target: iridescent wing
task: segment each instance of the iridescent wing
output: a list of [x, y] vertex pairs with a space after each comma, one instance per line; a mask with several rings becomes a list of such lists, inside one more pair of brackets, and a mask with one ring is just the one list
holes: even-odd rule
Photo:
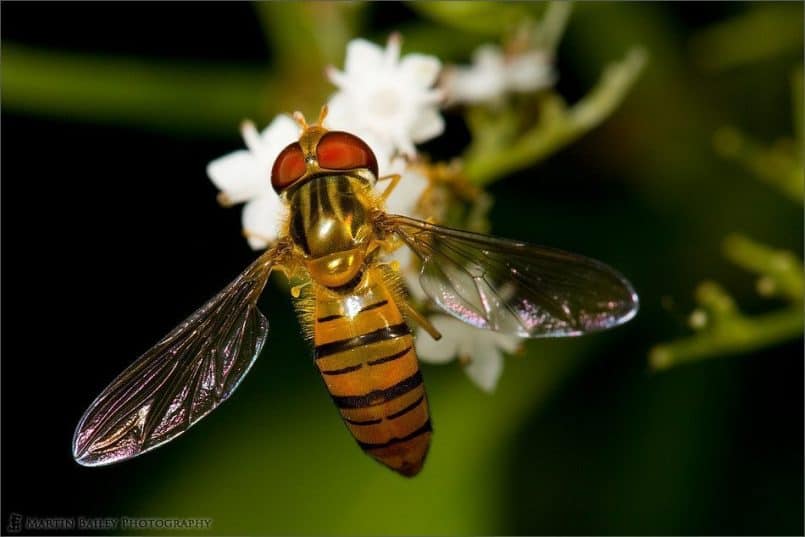
[[638, 308], [638, 298], [630, 283], [613, 269], [597, 261], [562, 251], [438, 226], [398, 215], [385, 215], [381, 223], [384, 228], [398, 235], [422, 260], [420, 281], [425, 292], [440, 307], [457, 318], [475, 326], [524, 337], [549, 337], [574, 336], [609, 328], [626, 322], [635, 315]]
[[134, 457], [165, 443], [181, 434], [227, 399], [237, 387], [259, 354], [267, 335], [268, 321], [255, 306], [276, 259], [276, 250], [270, 250], [255, 261], [235, 280], [139, 358], [112, 382], [92, 403], [79, 422], [73, 438], [73, 454], [76, 461], [85, 466], [105, 465]]

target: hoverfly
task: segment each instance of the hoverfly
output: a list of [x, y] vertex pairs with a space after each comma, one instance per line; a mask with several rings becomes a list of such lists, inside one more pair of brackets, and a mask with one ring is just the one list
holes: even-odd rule
[[[304, 293], [291, 292], [305, 332], [313, 340], [315, 363], [349, 431], [367, 454], [404, 476], [415, 476], [423, 466], [432, 434], [428, 403], [409, 325], [416, 322], [437, 339], [441, 334], [407, 302], [395, 267], [379, 262], [379, 254], [407, 245], [421, 260], [420, 285], [436, 306], [472, 326], [532, 338], [580, 335], [620, 325], [635, 315], [639, 301], [630, 283], [614, 270], [599, 262], [558, 250], [452, 229], [383, 211], [384, 203], [401, 178], [397, 175], [378, 178], [377, 159], [368, 145], [351, 133], [324, 129], [325, 107], [316, 124], [309, 126], [297, 112], [302, 134], [279, 154], [271, 169], [271, 183], [290, 212], [280, 239], [231, 283], [126, 369], [94, 400], [78, 424], [73, 441], [74, 459], [85, 466], [112, 464], [144, 453], [179, 436], [230, 396], [246, 375], [265, 343], [269, 324], [255, 304], [274, 269], [305, 282]], [[381, 195], [374, 192], [377, 181], [389, 181]]]

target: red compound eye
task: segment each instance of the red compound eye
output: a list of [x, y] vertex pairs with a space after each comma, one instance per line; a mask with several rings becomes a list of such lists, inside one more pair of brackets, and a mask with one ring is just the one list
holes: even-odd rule
[[298, 180], [306, 172], [306, 167], [303, 153], [297, 141], [285, 148], [276, 159], [272, 168], [271, 177], [272, 185], [275, 191], [280, 192]]
[[368, 168], [377, 177], [378, 171], [376, 157], [368, 145], [359, 138], [351, 134], [345, 132], [331, 131], [324, 135], [320, 140], [316, 149], [319, 166], [324, 169], [341, 170], [349, 170], [361, 168]]

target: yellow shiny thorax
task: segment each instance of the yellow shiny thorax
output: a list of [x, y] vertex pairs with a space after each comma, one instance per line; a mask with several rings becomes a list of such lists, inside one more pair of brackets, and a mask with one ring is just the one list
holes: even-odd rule
[[375, 233], [370, 220], [370, 212], [373, 205], [370, 183], [359, 177], [342, 174], [317, 176], [291, 192], [287, 199], [290, 209], [289, 233], [296, 246], [303, 252], [305, 265], [312, 279], [318, 283], [329, 288], [336, 288], [346, 285], [359, 276], [366, 260], [367, 252]]

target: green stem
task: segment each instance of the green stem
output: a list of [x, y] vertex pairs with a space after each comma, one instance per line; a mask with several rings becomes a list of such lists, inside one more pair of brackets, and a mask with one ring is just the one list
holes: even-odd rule
[[764, 147], [743, 134], [737, 129], [731, 126], [726, 126], [719, 129], [714, 136], [714, 144], [716, 151], [724, 157], [740, 163], [752, 171], [756, 176], [770, 185], [793, 201], [802, 204], [805, 199], [805, 171], [802, 166], [802, 147], [792, 148], [788, 145], [780, 144], [771, 148]]
[[475, 184], [484, 185], [495, 181], [514, 171], [530, 166], [580, 137], [603, 121], [622, 101], [646, 63], [646, 52], [639, 47], [631, 50], [623, 60], [606, 68], [600, 80], [590, 93], [568, 110], [555, 100], [547, 102], [553, 107], [542, 112], [543, 116], [539, 122], [512, 144], [504, 148], [484, 146], [475, 143], [471, 145], [464, 157], [466, 173]]
[[711, 328], [690, 337], [655, 346], [649, 353], [649, 362], [653, 369], [661, 370], [685, 363], [720, 356], [739, 353], [747, 353], [794, 339], [802, 334], [805, 320], [801, 304], [781, 311], [751, 317], [737, 316], [720, 322]]
[[793, 253], [786, 251], [773, 249], [738, 234], [734, 234], [727, 237], [724, 241], [723, 247], [726, 257], [736, 264], [750, 271], [768, 278], [772, 284], [774, 293], [781, 295], [796, 303], [802, 302], [805, 283], [803, 279], [803, 264]]
[[177, 131], [230, 132], [243, 118], [258, 115], [261, 99], [271, 103], [275, 97], [269, 77], [261, 69], [254, 67], [227, 68], [164, 62], [145, 62], [131, 59], [71, 54], [33, 49], [14, 44], [3, 43], [3, 107], [7, 110], [73, 119], [112, 122]]
[[497, 38], [515, 29], [526, 20], [535, 18], [543, 8], [540, 4], [529, 2], [488, 2], [484, 1], [468, 2], [430, 2], [421, 1], [408, 4], [421, 15], [452, 29]]
[[539, 27], [537, 32], [535, 32], [538, 41], [535, 45], [550, 54], [553, 55], [558, 47], [560, 39], [564, 33], [566, 26], [572, 10], [572, 2], [568, 1], [560, 1], [554, 0], [548, 3], [544, 14], [539, 23]]
[[359, 3], [319, 2], [310, 3], [278, 2], [256, 2], [256, 8], [269, 47], [275, 60], [275, 71], [283, 89], [274, 104], [275, 110], [289, 112], [299, 110], [315, 118], [328, 96], [334, 89], [324, 76], [326, 66], [341, 63], [347, 43], [354, 31], [355, 24], [363, 5]]
[[698, 34], [691, 42], [692, 55], [705, 69], [722, 70], [775, 57], [788, 52], [792, 53], [801, 52], [803, 36], [801, 6], [794, 4], [768, 2], [752, 5], [745, 12], [730, 19], [713, 25]]

